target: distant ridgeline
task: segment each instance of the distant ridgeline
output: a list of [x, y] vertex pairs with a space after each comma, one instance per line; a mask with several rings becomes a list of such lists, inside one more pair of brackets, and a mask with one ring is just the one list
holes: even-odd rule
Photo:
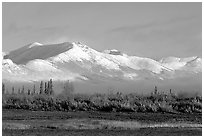
[[[202, 89], [202, 58], [195, 56], [183, 58], [175, 57], [166, 57], [159, 60], [144, 57], [132, 56], [128, 55], [120, 51], [115, 49], [102, 51], [102, 52], [96, 50], [82, 43], [70, 42], [55, 44], [43, 44], [36, 42], [6, 53], [2, 53], [2, 79], [4, 83], [31, 83], [38, 82], [42, 80], [48, 80], [51, 78], [55, 81], [63, 81], [70, 80], [76, 84], [81, 83], [76, 87], [77, 91], [84, 91], [88, 92], [93, 91], [99, 91], [99, 87], [104, 86], [100, 92], [109, 87], [120, 88], [120, 91], [149, 91], [156, 85], [163, 89], [164, 86], [167, 89], [177, 89], [177, 91], [186, 91], [190, 92], [197, 91], [201, 93]], [[85, 84], [87, 84], [86, 88], [78, 88]]]

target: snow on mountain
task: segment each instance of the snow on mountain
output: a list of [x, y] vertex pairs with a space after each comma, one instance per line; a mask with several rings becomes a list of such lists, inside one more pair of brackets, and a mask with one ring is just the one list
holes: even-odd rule
[[197, 73], [202, 71], [201, 69], [202, 59], [197, 57], [182, 58], [170, 57], [161, 59], [159, 62], [152, 59], [134, 56], [129, 56], [115, 49], [111, 50], [106, 50], [102, 52], [99, 52], [81, 43], [71, 43], [67, 42], [58, 44], [54, 44], [44, 45], [36, 42], [13, 51], [5, 55], [2, 63], [3, 67], [3, 72], [11, 73], [8, 75], [16, 74], [22, 72], [29, 74], [28, 76], [23, 76], [29, 79], [38, 80], [45, 78], [66, 79], [70, 79], [74, 80], [77, 78], [81, 80], [86, 80], [92, 76], [98, 76], [108, 78], [119, 78], [133, 80], [152, 78], [157, 78], [161, 80], [168, 78], [172, 78], [176, 77], [176, 70]]
[[73, 47], [67, 51], [58, 55], [54, 57], [49, 58], [49, 60], [55, 62], [55, 63], [58, 62], [64, 63], [72, 61], [77, 61], [81, 63], [82, 64], [85, 62], [90, 62], [91, 64], [98, 65], [106, 69], [111, 70], [121, 70], [120, 68], [121, 66], [126, 67], [128, 67], [137, 70], [146, 69], [155, 73], [159, 73], [163, 70], [167, 70], [169, 71], [171, 70], [166, 67], [163, 67], [161, 64], [154, 60], [146, 58], [142, 58], [134, 56], [130, 56], [123, 54], [118, 54], [118, 50], [106, 50], [106, 51], [102, 53], [90, 48], [90, 47], [87, 46], [80, 43], [72, 43]]
[[133, 80], [136, 78], [137, 78], [138, 74], [134, 73], [124, 73], [124, 77], [128, 79]]
[[55, 62], [53, 63], [59, 62], [64, 63], [72, 61], [77, 61], [82, 63], [83, 62], [89, 62], [93, 64], [101, 65], [102, 67], [106, 67], [108, 69], [114, 69], [118, 70], [119, 69], [118, 65], [117, 65], [113, 62], [103, 57], [103, 54], [92, 49], [85, 45], [78, 43], [72, 43], [73, 47], [67, 51], [58, 55], [54, 57], [49, 58], [49, 60]]
[[73, 81], [80, 80], [87, 80], [87, 78], [76, 73], [75, 73], [68, 71], [63, 72], [51, 63], [45, 60], [36, 59], [29, 62], [25, 65], [18, 65], [12, 62], [12, 60], [8, 59], [3, 59], [2, 64], [2, 71], [3, 79], [10, 81], [14, 81], [23, 82], [27, 81], [28, 82], [43, 80], [48, 80], [51, 78], [55, 80], [69, 80]]
[[105, 57], [110, 60], [119, 65], [120, 66], [122, 66], [130, 68], [136, 70], [148, 70], [155, 73], [159, 73], [164, 70], [171, 71], [171, 70], [166, 67], [163, 67], [161, 64], [154, 60], [147, 58], [138, 57], [134, 56], [129, 56], [125, 54], [121, 55], [115, 55], [109, 54], [105, 54]]
[[155, 73], [159, 73], [158, 74], [165, 70], [166, 71], [172, 71], [167, 67], [161, 65], [161, 64], [154, 60], [148, 58], [132, 57], [130, 58], [132, 63], [134, 63], [134, 67], [139, 67], [139, 69], [143, 69], [146, 70], [144, 69], [151, 71]]
[[52, 64], [49, 62], [45, 60], [37, 59], [30, 61], [26, 64], [26, 67], [32, 70], [39, 71], [49, 71], [56, 72], [60, 72], [60, 70]]
[[186, 70], [190, 71], [201, 72], [202, 66], [202, 59], [198, 57], [190, 57], [184, 58], [170, 57], [166, 57], [168, 58], [164, 58], [159, 61], [162, 65], [169, 68], [173, 70]]
[[110, 50], [104, 50], [103, 53], [115, 55], [123, 55], [123, 53], [121, 51], [114, 49]]
[[13, 60], [7, 59], [3, 59], [2, 62], [2, 71], [4, 72], [11, 73], [15, 75], [16, 74], [25, 74], [26, 73], [24, 69], [22, 69], [24, 68], [19, 65], [16, 65], [16, 64], [11, 61]]
[[5, 54], [6, 56], [6, 53], [2, 51], [2, 59], [3, 61]]
[[29, 45], [29, 48], [31, 48], [35, 46], [42, 46], [43, 44], [36, 42], [32, 43]]
[[176, 70], [182, 67], [186, 64], [186, 62], [182, 62], [181, 63], [180, 58], [173, 57], [169, 57], [165, 59], [163, 59], [160, 61], [162, 65], [163, 65], [173, 70]]
[[30, 61], [35, 59], [39, 59], [46, 60], [47, 58], [55, 56], [64, 52], [65, 52], [71, 48], [72, 48], [72, 44], [67, 42], [67, 43], [56, 44], [46, 45], [35, 46], [29, 47], [33, 44], [30, 45], [30, 44], [16, 50], [12, 51], [7, 55], [4, 57], [7, 59], [11, 59], [14, 63], [19, 64], [25, 64]]
[[55, 57], [51, 58], [54, 62], [60, 62], [64, 63], [62, 62], [76, 61], [80, 61], [80, 62], [84, 60], [90, 60], [91, 58], [89, 54], [83, 51], [86, 48], [84, 47], [80, 47], [80, 45], [77, 45], [74, 43], [71, 44], [73, 45], [71, 49], [62, 53], [61, 53]]
[[192, 60], [187, 62], [184, 68], [184, 70], [189, 71], [196, 73], [202, 72], [202, 59], [197, 57], [196, 58]]

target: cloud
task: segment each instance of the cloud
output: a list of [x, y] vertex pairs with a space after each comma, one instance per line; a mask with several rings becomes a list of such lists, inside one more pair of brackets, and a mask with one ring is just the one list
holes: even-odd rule
[[189, 21], [187, 22], [191, 21], [190, 22], [194, 20], [194, 19], [198, 19], [198, 16], [192, 16], [190, 17], [178, 17], [171, 19], [163, 21], [154, 21], [146, 23], [139, 24], [127, 26], [122, 26], [114, 28], [108, 31], [107, 33], [114, 33], [121, 32], [125, 33], [128, 32], [143, 31], [151, 29], [165, 28], [166, 27], [177, 24], [184, 24], [182, 23]]
[[201, 23], [200, 16], [192, 16], [188, 17], [178, 17], [170, 19], [163, 21], [155, 21], [144, 23], [137, 24], [133, 25], [126, 25], [114, 28], [106, 32], [106, 38], [113, 43], [111, 44], [116, 46], [121, 47], [125, 45], [129, 52], [135, 55], [151, 57], [152, 58], [160, 58], [164, 56], [175, 56], [182, 57], [189, 56], [202, 55], [200, 50], [202, 46], [201, 43], [202, 41], [200, 33], [202, 29], [202, 25]]

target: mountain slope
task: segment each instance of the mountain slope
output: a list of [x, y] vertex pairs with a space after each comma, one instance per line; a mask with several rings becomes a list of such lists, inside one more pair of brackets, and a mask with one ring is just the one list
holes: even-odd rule
[[[134, 56], [129, 56], [117, 50], [106, 50], [102, 52], [99, 52], [91, 48], [86, 45], [79, 43], [71, 43], [67, 42], [58, 44], [45, 45], [35, 42], [13, 51], [3, 56], [3, 61], [2, 65], [3, 71], [3, 79], [16, 78], [27, 80], [36, 81], [45, 79], [54, 78], [58, 80], [65, 80], [70, 79], [76, 81], [82, 81], [99, 80], [103, 78], [105, 80], [137, 80], [156, 79], [158, 80], [173, 79], [179, 76], [179, 77], [191, 75], [202, 72], [202, 59], [197, 57], [181, 58], [172, 57], [164, 58], [159, 61], [156, 61], [152, 59]], [[183, 75], [178, 75], [178, 70], [184, 73], [179, 73]]]
[[197, 71], [197, 73], [202, 71], [202, 59], [198, 57], [192, 57], [184, 58], [168, 57], [169, 58], [164, 58], [160, 60], [160, 62], [162, 65], [167, 67], [173, 70], [184, 70], [194, 72], [196, 73]]
[[28, 61], [36, 59], [42, 59], [44, 60], [50, 57], [57, 55], [66, 51], [71, 48], [72, 48], [72, 44], [70, 43], [64, 43], [56, 45], [55, 44], [51, 45], [42, 45], [41, 43], [39, 47], [39, 45], [36, 41], [35, 43], [30, 44], [16, 50], [12, 51], [3, 58], [7, 59], [11, 59], [14, 63], [19, 64], [26, 64]]

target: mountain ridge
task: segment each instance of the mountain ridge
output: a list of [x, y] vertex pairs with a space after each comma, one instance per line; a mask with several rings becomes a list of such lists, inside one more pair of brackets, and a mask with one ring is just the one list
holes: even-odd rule
[[[10, 79], [5, 77], [4, 73], [11, 75], [16, 74], [16, 69], [11, 67], [14, 67], [24, 70], [29, 77], [33, 74], [39, 74], [39, 76], [47, 71], [48, 75], [46, 78], [56, 76], [53, 78], [59, 79], [64, 75], [65, 77], [68, 71], [70, 76], [74, 74], [83, 80], [88, 80], [89, 77], [85, 77], [82, 75], [91, 74], [95, 74], [101, 76], [106, 76], [111, 79], [115, 77], [117, 78], [135, 80], [147, 78], [155, 77], [162, 80], [171, 78], [176, 76], [176, 71], [185, 71], [193, 73], [202, 73], [202, 59], [196, 56], [192, 57], [183, 58], [173, 57], [162, 58], [161, 60], [157, 61], [150, 58], [146, 58], [134, 56], [130, 56], [121, 52], [121, 51], [115, 49], [111, 50], [105, 50], [102, 52], [97, 51], [91, 48], [84, 44], [77, 42], [69, 43], [71, 42], [66, 42], [58, 44], [53, 44], [45, 45], [35, 42], [20, 48], [12, 51], [7, 54], [2, 55], [3, 60], [2, 65], [3, 75], [3, 79]], [[43, 79], [42, 77], [35, 77], [37, 81]], [[20, 73], [16, 75], [23, 78]], [[144, 78], [143, 74], [147, 74]], [[32, 81], [32, 77], [30, 78]]]

